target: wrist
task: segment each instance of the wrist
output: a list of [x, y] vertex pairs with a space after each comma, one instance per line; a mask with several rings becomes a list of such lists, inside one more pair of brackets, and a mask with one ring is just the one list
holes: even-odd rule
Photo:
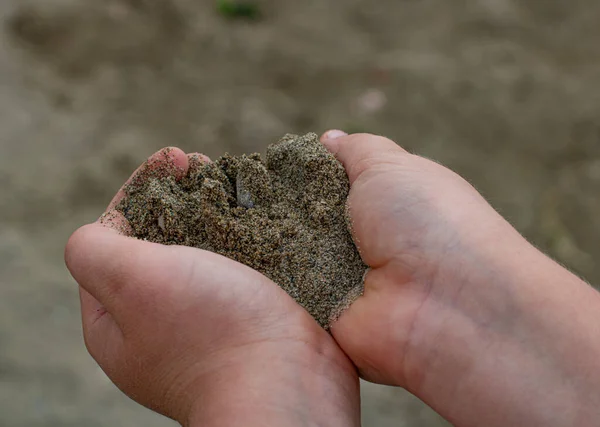
[[330, 342], [316, 349], [304, 342], [293, 342], [282, 352], [281, 346], [270, 348], [268, 342], [259, 348], [237, 349], [231, 357], [224, 355], [220, 358], [228, 361], [203, 379], [202, 384], [194, 393], [194, 401], [182, 424], [187, 427], [211, 427], [236, 425], [255, 426], [273, 425], [300, 426], [324, 425], [337, 426], [360, 426], [360, 406], [358, 378], [354, 367], [341, 351]]
[[[585, 425], [592, 420], [591, 408], [596, 408], [600, 397], [597, 391], [600, 381], [595, 362], [600, 355], [600, 334], [591, 337], [589, 325], [597, 321], [600, 303], [597, 292], [537, 250], [516, 233], [508, 232], [497, 239], [494, 246], [485, 248], [476, 254], [468, 252], [471, 268], [456, 270], [469, 272], [461, 278], [460, 287], [445, 285], [453, 291], [451, 299], [441, 291], [429, 297], [429, 314], [422, 313], [419, 333], [411, 343], [413, 355], [421, 361], [419, 367], [408, 381], [409, 388], [451, 421], [461, 425], [482, 425]], [[460, 273], [447, 271], [447, 276], [455, 280]], [[548, 412], [548, 407], [562, 409]], [[585, 377], [581, 378], [582, 371], [587, 371]]]

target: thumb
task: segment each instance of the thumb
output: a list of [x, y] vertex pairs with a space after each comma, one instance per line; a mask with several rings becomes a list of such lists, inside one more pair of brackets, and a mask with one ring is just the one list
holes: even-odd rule
[[389, 138], [368, 134], [358, 134], [348, 135], [341, 131], [333, 130], [325, 133], [321, 138], [321, 142], [332, 152], [345, 168], [351, 184], [358, 179], [359, 176], [371, 167], [378, 164], [393, 162], [396, 163], [403, 157], [409, 154]]
[[[105, 308], [122, 329], [126, 329], [127, 323], [153, 309], [158, 301], [169, 302], [167, 296], [172, 288], [189, 279], [190, 266], [189, 257], [182, 257], [177, 247], [165, 246], [134, 239], [124, 236], [110, 224], [94, 223], [80, 228], [69, 239], [65, 253], [66, 264], [73, 277], [86, 292], [84, 309], [88, 309], [89, 316], [93, 317], [94, 308]], [[93, 301], [87, 294], [98, 302]]]

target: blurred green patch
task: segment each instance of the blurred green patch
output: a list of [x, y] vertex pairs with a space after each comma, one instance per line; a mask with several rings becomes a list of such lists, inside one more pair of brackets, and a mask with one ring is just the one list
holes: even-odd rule
[[260, 8], [257, 3], [248, 0], [244, 1], [228, 0], [217, 0], [217, 8], [220, 14], [229, 19], [237, 19], [256, 20], [260, 18], [261, 14]]

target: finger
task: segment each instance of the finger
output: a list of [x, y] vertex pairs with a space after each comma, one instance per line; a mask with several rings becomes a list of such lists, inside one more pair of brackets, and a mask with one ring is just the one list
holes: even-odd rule
[[128, 313], [143, 317], [146, 310], [151, 310], [146, 314], [153, 315], [152, 308], [162, 305], [165, 301], [161, 296], [168, 287], [188, 279], [189, 267], [179, 255], [175, 247], [145, 242], [124, 236], [115, 230], [97, 223], [81, 227], [70, 237], [65, 253], [65, 260], [69, 270], [79, 285], [108, 310], [118, 324], [124, 325], [130, 317]]
[[200, 153], [194, 152], [195, 153], [191, 153], [187, 154], [188, 159], [190, 167], [194, 166], [201, 165], [200, 166], [211, 162], [211, 159], [206, 155]]
[[86, 308], [92, 308], [105, 307], [110, 313], [115, 314], [115, 309], [119, 308], [118, 301], [120, 290], [125, 287], [129, 275], [124, 273], [128, 265], [134, 263], [136, 255], [135, 239], [131, 239], [124, 236], [111, 226], [99, 223], [94, 223], [81, 228], [72, 235], [67, 244], [65, 252], [65, 260], [67, 267], [78, 284], [92, 297], [98, 302], [95, 306], [88, 297]]
[[154, 154], [135, 171], [117, 193], [108, 206], [107, 211], [114, 209], [125, 196], [126, 192], [126, 187], [136, 182], [136, 180], [144, 180], [150, 177], [164, 177], [172, 175], [177, 178], [181, 178], [187, 173], [189, 164], [188, 157], [182, 150], [174, 147], [167, 147]]
[[191, 175], [199, 171], [200, 168], [207, 163], [211, 163], [211, 159], [207, 156], [200, 153], [187, 153], [189, 167], [188, 171], [188, 175]]
[[335, 130], [330, 130], [324, 133], [321, 137], [321, 141], [331, 140], [347, 136], [349, 135], [345, 132], [341, 130], [333, 129]]
[[399, 156], [407, 153], [394, 142], [384, 137], [367, 134], [358, 134], [348, 135], [341, 131], [334, 130], [325, 133], [321, 138], [321, 142], [329, 149], [344, 166], [348, 175], [351, 185], [364, 172], [370, 167], [377, 164], [388, 163], [391, 159], [397, 160]]

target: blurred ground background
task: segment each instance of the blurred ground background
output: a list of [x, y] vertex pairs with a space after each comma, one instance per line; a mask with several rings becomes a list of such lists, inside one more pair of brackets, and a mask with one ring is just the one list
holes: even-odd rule
[[[65, 240], [77, 226], [95, 219], [130, 172], [154, 151], [168, 144], [217, 156], [226, 150], [236, 153], [260, 150], [287, 132], [323, 131], [332, 127], [386, 134], [411, 151], [436, 159], [466, 176], [517, 228], [547, 252], [594, 283], [600, 283], [600, 199], [600, 2], [593, 0], [379, 0], [258, 0], [262, 16], [258, 21], [229, 20], [215, 11], [214, 1], [174, 0], [0, 0], [0, 427], [85, 426], [167, 426], [171, 423], [141, 408], [117, 392], [86, 354], [81, 337], [76, 286], [63, 266], [62, 253]], [[368, 386], [364, 394], [364, 426], [441, 426], [445, 424], [419, 401], [399, 390]]]

